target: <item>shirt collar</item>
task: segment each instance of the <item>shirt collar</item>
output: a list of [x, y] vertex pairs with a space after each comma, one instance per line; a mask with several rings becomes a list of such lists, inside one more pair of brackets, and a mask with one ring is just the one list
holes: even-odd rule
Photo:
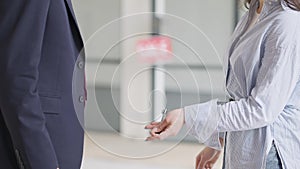
[[[288, 10], [289, 8], [286, 2], [284, 1], [286, 0], [264, 0], [264, 5], [262, 10], [260, 14], [262, 16], [259, 18], [262, 18], [269, 14], [273, 9], [279, 6], [281, 6], [284, 10]], [[254, 14], [259, 5], [259, 0], [252, 0], [250, 4], [250, 9], [249, 9], [251, 17], [252, 16], [254, 16]]]

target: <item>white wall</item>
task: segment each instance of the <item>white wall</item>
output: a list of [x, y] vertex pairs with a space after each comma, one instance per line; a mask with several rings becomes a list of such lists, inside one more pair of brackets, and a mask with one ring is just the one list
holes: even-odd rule
[[[183, 65], [186, 67], [175, 70], [176, 69], [167, 69], [173, 76], [177, 78], [183, 91], [188, 92], [195, 92], [197, 89], [196, 85], [199, 84], [199, 92], [213, 92], [217, 95], [224, 95], [224, 90], [223, 86], [224, 82], [224, 76], [222, 68], [223, 56], [227, 47], [227, 43], [232, 32], [235, 20], [234, 15], [235, 10], [234, 7], [235, 0], [222, 1], [214, 0], [204, 1], [206, 0], [191, 0], [187, 1], [175, 0], [166, 0], [166, 13], [173, 15], [163, 17], [162, 24], [161, 33], [174, 37], [173, 43], [174, 53], [177, 57], [169, 64], [174, 65]], [[172, 81], [168, 78], [167, 85], [167, 90], [179, 90]], [[204, 70], [190, 67], [189, 65], [205, 66], [208, 69]], [[195, 76], [195, 78], [192, 77], [192, 72]], [[195, 84], [191, 79], [196, 80]]]
[[[115, 71], [119, 64], [120, 56], [120, 47], [116, 46], [112, 48], [112, 45], [116, 43], [120, 40], [120, 23], [118, 20], [121, 14], [121, 0], [72, 0], [75, 13], [84, 39], [86, 51], [86, 73], [88, 92], [88, 101], [86, 106], [85, 119], [87, 128], [92, 129], [106, 131], [114, 131], [119, 130], [120, 123], [118, 110], [120, 106], [119, 90], [120, 78], [119, 73], [115, 74]], [[110, 62], [103, 63], [103, 60], [109, 60]], [[113, 92], [112, 88], [116, 89], [116, 92]]]

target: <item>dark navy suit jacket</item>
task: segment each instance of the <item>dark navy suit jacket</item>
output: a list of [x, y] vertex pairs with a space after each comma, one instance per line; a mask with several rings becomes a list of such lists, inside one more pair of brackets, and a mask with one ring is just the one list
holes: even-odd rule
[[61, 169], [79, 169], [81, 164], [83, 139], [83, 130], [80, 124], [83, 118], [83, 111], [85, 99], [84, 78], [84, 55], [80, 55], [79, 53], [83, 46], [82, 40], [78, 29], [72, 9], [71, 0], [1, 0], [0, 3], [0, 169], [55, 169], [58, 167]]

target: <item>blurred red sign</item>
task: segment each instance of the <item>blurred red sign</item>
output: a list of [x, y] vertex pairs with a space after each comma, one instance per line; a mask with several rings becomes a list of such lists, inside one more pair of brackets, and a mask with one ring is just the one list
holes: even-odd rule
[[150, 63], [159, 63], [164, 62], [169, 60], [173, 58], [172, 52], [171, 39], [167, 37], [161, 36], [153, 36], [155, 37], [151, 37], [151, 38], [138, 41], [136, 49], [138, 54], [138, 59], [143, 62]]

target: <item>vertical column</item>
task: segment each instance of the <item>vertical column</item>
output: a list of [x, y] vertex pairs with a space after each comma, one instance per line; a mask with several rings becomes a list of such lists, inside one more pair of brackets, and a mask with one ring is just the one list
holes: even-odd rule
[[165, 83], [165, 70], [163, 64], [154, 66], [153, 71], [153, 104], [153, 119], [160, 122], [162, 113], [161, 115], [162, 110], [166, 107], [167, 102], [166, 98]]
[[136, 44], [138, 40], [149, 36], [149, 32], [151, 32], [151, 28], [152, 18], [150, 13], [151, 11], [151, 0], [121, 0], [121, 14], [123, 17], [121, 20], [121, 39], [124, 39], [121, 44], [121, 80], [120, 87], [121, 91], [120, 128], [121, 134], [127, 137], [138, 138], [145, 138], [149, 133], [144, 129], [144, 125], [152, 120], [151, 109], [151, 73], [151, 69], [149, 69], [149, 65], [140, 62], [137, 58], [138, 53], [135, 53]]
[[[165, 83], [165, 72], [164, 63], [161, 63], [153, 65], [153, 79], [152, 77], [153, 83], [153, 105], [152, 104], [153, 111], [153, 119], [157, 121], [160, 121], [161, 114], [162, 110], [166, 107], [167, 102], [166, 98]], [[153, 23], [152, 27], [153, 35], [155, 36], [159, 35], [160, 31], [160, 27], [162, 22], [163, 16], [164, 13], [165, 15], [165, 0], [153, 0]]]

